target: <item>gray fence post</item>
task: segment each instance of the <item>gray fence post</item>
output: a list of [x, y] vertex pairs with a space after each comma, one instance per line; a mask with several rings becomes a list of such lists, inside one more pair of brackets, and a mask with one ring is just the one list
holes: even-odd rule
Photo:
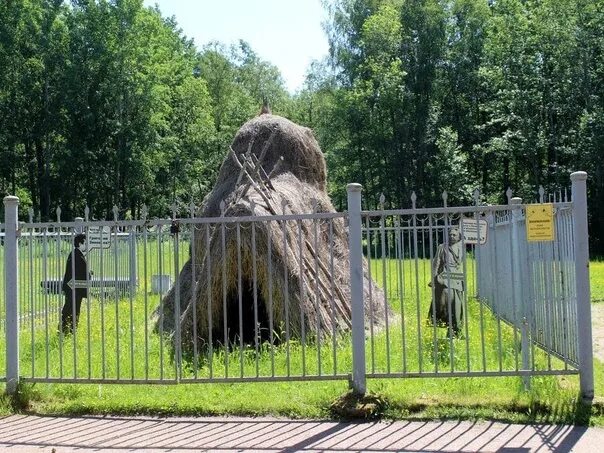
[[9, 394], [15, 394], [17, 390], [19, 382], [19, 324], [18, 301], [19, 294], [18, 285], [18, 268], [17, 235], [18, 209], [19, 199], [13, 195], [4, 197], [5, 215], [4, 260], [5, 282], [6, 324], [6, 392]]
[[593, 355], [589, 270], [589, 258], [586, 185], [587, 173], [580, 171], [571, 174], [572, 188], [573, 218], [573, 229], [575, 257], [576, 290], [577, 304], [579, 361], [580, 375], [580, 388], [581, 396], [584, 401], [589, 402], [594, 398]]
[[364, 302], [363, 297], [363, 271], [361, 201], [361, 191], [363, 187], [359, 184], [353, 183], [347, 185], [349, 228], [350, 272], [350, 282], [352, 317], [353, 363], [352, 385], [354, 393], [364, 395], [366, 391], [365, 352]]

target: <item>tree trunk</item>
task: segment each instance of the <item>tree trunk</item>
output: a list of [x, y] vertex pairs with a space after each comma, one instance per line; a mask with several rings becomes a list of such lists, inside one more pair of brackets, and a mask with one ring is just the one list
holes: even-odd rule
[[49, 176], [49, 166], [47, 153], [43, 143], [39, 139], [35, 143], [35, 149], [37, 169], [37, 186], [39, 191], [40, 207], [39, 205], [40, 213], [40, 217], [44, 222], [50, 218], [50, 199]]

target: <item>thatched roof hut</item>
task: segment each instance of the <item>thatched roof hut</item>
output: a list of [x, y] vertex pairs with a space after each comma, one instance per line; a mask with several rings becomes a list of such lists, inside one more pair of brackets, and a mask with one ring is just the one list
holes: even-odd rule
[[[194, 263], [190, 260], [184, 265], [179, 278], [180, 322], [183, 347], [188, 350], [195, 338], [199, 343], [233, 341], [241, 336], [248, 342], [258, 334], [266, 341], [270, 329], [286, 328], [290, 335], [311, 337], [349, 330], [351, 323], [348, 238], [343, 218], [322, 220], [245, 222], [238, 229], [235, 223], [219, 223], [196, 229], [194, 236]], [[215, 187], [205, 200], [199, 217], [230, 217], [263, 216], [336, 212], [326, 192], [326, 167], [324, 157], [311, 131], [279, 116], [263, 114], [243, 124], [232, 143], [231, 151], [222, 164]], [[365, 299], [367, 320], [380, 325], [385, 317], [384, 294], [373, 284], [370, 292], [365, 265]], [[176, 290], [173, 286], [158, 308], [162, 330], [174, 333]]]

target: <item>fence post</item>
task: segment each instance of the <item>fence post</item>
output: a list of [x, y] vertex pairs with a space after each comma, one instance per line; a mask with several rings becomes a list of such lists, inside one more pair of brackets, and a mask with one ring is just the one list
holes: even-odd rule
[[[516, 316], [521, 316], [521, 348], [522, 368], [523, 372], [530, 369], [530, 349], [528, 321], [526, 301], [522, 296], [522, 271], [520, 257], [520, 236], [519, 225], [522, 201], [522, 198], [515, 197], [510, 199], [512, 212], [512, 249], [513, 257], [512, 270], [514, 278], [513, 285], [514, 303]], [[530, 375], [523, 375], [523, 382], [525, 390], [530, 389]]]
[[362, 185], [355, 183], [347, 184], [349, 227], [350, 283], [352, 318], [353, 364], [352, 385], [354, 393], [364, 395], [366, 391], [365, 354], [364, 304], [363, 297], [363, 267], [362, 240], [361, 197]]
[[19, 199], [13, 195], [4, 197], [5, 215], [4, 260], [5, 282], [6, 324], [6, 392], [9, 394], [15, 394], [17, 390], [19, 382], [19, 324], [18, 301], [18, 268], [17, 235], [18, 209]]
[[573, 220], [573, 230], [575, 257], [575, 268], [578, 328], [578, 338], [580, 378], [580, 391], [583, 401], [589, 402], [594, 399], [593, 357], [589, 269], [589, 256], [586, 185], [587, 173], [582, 171], [571, 173], [572, 188]]

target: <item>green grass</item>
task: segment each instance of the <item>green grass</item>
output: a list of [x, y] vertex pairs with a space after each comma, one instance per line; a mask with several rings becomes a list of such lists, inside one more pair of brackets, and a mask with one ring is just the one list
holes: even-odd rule
[[[347, 381], [159, 385], [95, 384], [23, 384], [18, 400], [0, 397], [0, 415], [21, 411], [44, 414], [274, 415], [301, 418], [322, 418], [331, 416], [330, 403], [347, 390]], [[168, 342], [153, 332], [150, 316], [160, 297], [139, 295], [131, 301], [107, 299], [102, 305], [96, 298], [91, 300], [90, 311], [83, 307], [76, 343], [77, 361], [73, 362], [74, 344], [72, 336], [63, 342], [56, 334], [54, 321], [48, 323], [49, 353], [46, 357], [47, 328], [44, 322], [37, 322], [33, 342], [29, 331], [21, 334], [22, 375], [102, 376], [103, 369], [106, 377], [120, 377], [174, 378], [175, 372]], [[387, 403], [383, 415], [387, 418], [425, 419], [442, 418], [486, 419], [522, 422], [585, 423], [587, 419], [576, 404], [579, 380], [576, 376], [554, 377], [533, 377], [531, 390], [525, 392], [520, 377], [369, 379], [368, 390], [380, 394]], [[406, 316], [407, 351], [417, 351], [420, 343], [423, 347], [422, 362], [425, 370], [448, 369], [452, 362], [455, 370], [464, 370], [468, 363], [473, 371], [482, 365], [479, 323], [469, 322], [469, 352], [464, 341], [455, 341], [453, 350], [442, 329], [438, 329], [435, 348], [434, 330], [417, 321], [414, 296], [419, 293], [422, 304], [419, 315], [422, 321], [428, 310], [429, 288], [421, 280], [416, 294], [413, 280], [405, 283], [408, 293], [404, 298], [389, 297], [394, 314], [388, 334], [393, 347], [386, 354], [384, 330], [378, 333], [374, 344], [368, 342], [366, 353], [369, 361], [373, 347], [377, 372], [386, 370], [389, 359], [394, 371], [402, 366], [401, 312]], [[225, 356], [229, 362], [229, 375], [271, 375], [274, 366], [276, 374], [284, 374], [288, 363], [283, 345], [272, 349], [265, 347], [260, 355], [249, 349], [243, 352], [243, 369], [239, 368], [240, 351], [218, 351], [196, 371], [198, 377], [209, 377], [210, 361], [215, 376], [224, 375]], [[484, 319], [487, 368], [497, 369], [500, 349], [504, 369], [512, 367], [518, 355], [514, 345], [513, 331], [484, 311], [476, 301], [469, 301], [469, 320]], [[351, 368], [350, 341], [345, 335], [337, 340], [337, 363], [333, 362], [330, 348], [322, 347], [321, 354], [322, 373], [348, 373]], [[591, 263], [592, 297], [602, 288], [604, 268], [600, 263]], [[302, 369], [302, 349], [300, 343], [292, 343], [289, 365], [293, 375]], [[304, 347], [306, 369], [311, 374], [318, 370], [317, 348], [311, 344]], [[595, 362], [596, 395], [604, 395], [604, 365]], [[602, 405], [594, 405], [589, 423], [604, 425]], [[408, 353], [406, 367], [410, 370], [418, 369], [420, 356]], [[543, 354], [536, 354], [537, 367], [545, 367], [547, 359]], [[379, 264], [372, 269], [378, 283], [383, 286]], [[185, 364], [184, 375], [191, 377], [195, 373], [191, 364]], [[3, 353], [0, 357], [0, 370], [6, 366]], [[419, 262], [421, 275], [428, 262]], [[91, 350], [86, 347], [89, 334], [91, 339]], [[387, 277], [388, 286], [393, 287], [392, 277]], [[131, 336], [130, 318], [135, 327]], [[105, 329], [101, 329], [100, 319], [104, 320]]]
[[604, 302], [604, 261], [590, 261], [590, 282], [591, 298], [592, 302]]

